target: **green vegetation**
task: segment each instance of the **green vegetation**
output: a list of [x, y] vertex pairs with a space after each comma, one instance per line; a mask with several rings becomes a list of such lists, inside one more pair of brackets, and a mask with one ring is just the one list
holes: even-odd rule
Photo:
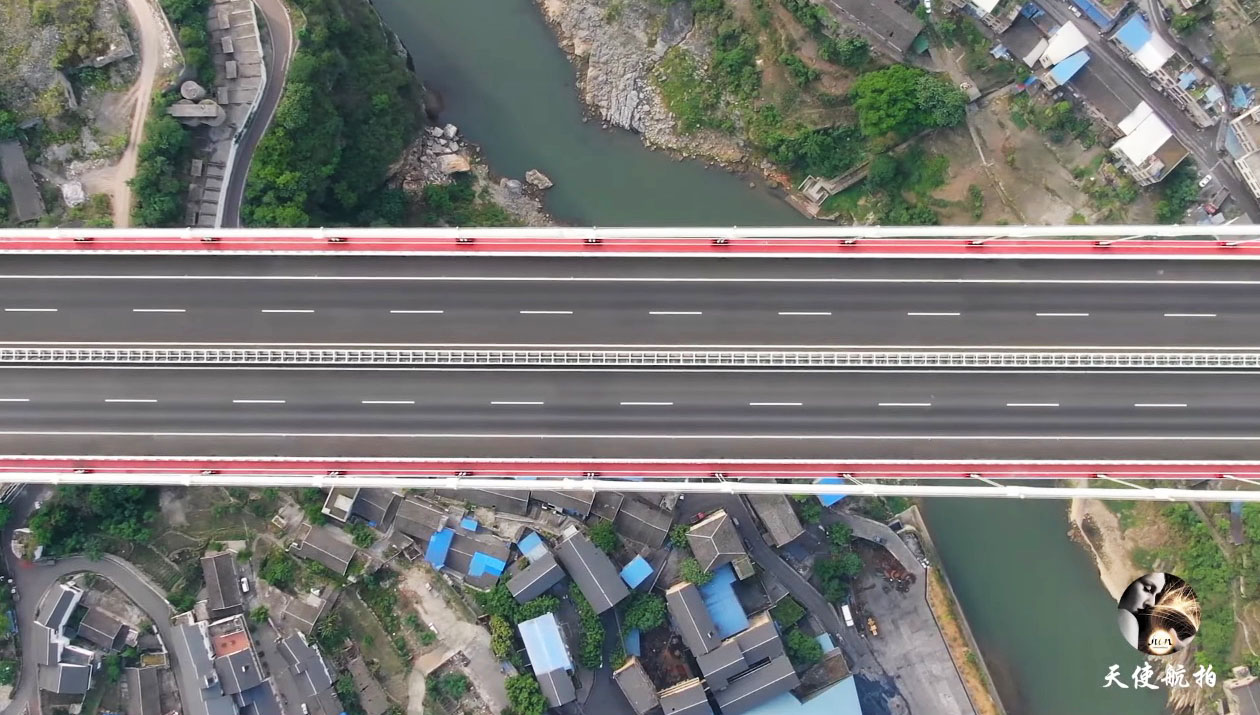
[[793, 664], [798, 667], [811, 665], [820, 661], [823, 654], [821, 645], [813, 638], [796, 628], [791, 628], [784, 637], [785, 647], [788, 655]]
[[792, 171], [823, 176], [835, 176], [857, 165], [865, 153], [865, 144], [859, 132], [853, 127], [841, 126], [818, 129], [809, 129], [801, 125], [785, 122], [778, 109], [772, 105], [766, 105], [757, 109], [749, 123], [749, 139], [767, 154], [772, 161]]
[[5, 659], [7, 660], [0, 660], [0, 685], [14, 685], [16, 681], [19, 665], [18, 661]]
[[340, 613], [336, 611], [332, 611], [323, 617], [316, 625], [313, 632], [315, 641], [325, 653], [330, 654], [340, 652], [346, 642], [351, 636], [350, 628], [346, 625]]
[[363, 577], [357, 585], [359, 595], [381, 624], [387, 634], [392, 635], [392, 643], [399, 656], [405, 661], [409, 659], [411, 654], [405, 637], [401, 634], [402, 624], [399, 612], [399, 604], [397, 584], [397, 572], [387, 568], [381, 568], [376, 571]]
[[518, 614], [519, 605], [504, 582], [499, 582], [492, 590], [474, 593], [474, 599], [483, 612], [491, 616], [497, 616], [511, 624], [518, 623]]
[[519, 606], [516, 613], [517, 622], [524, 622], [543, 615], [547, 613], [553, 613], [559, 608], [560, 602], [556, 597], [549, 595], [542, 595], [526, 603]]
[[[798, 56], [791, 53], [785, 53], [780, 56], [780, 61], [785, 67], [792, 82], [799, 87], [804, 87], [820, 77], [820, 72], [807, 64]], [[815, 8], [820, 6], [811, 5]]]
[[1031, 125], [1044, 134], [1054, 143], [1061, 144], [1071, 137], [1076, 138], [1086, 148], [1092, 147], [1097, 140], [1092, 123], [1078, 114], [1072, 104], [1066, 100], [1050, 103], [1035, 102], [1025, 93], [1019, 93], [1012, 98], [1011, 118], [1021, 128]]
[[449, 673], [439, 676], [430, 676], [426, 683], [426, 692], [431, 692], [453, 701], [458, 701], [470, 690], [470, 680], [461, 673]]
[[96, 3], [82, 0], [38, 0], [31, 5], [31, 17], [34, 24], [41, 26], [53, 25], [57, 28], [61, 41], [52, 58], [53, 68], [61, 70], [67, 70], [106, 53], [109, 48], [109, 40], [95, 22]]
[[2, 527], [8, 522], [12, 515], [12, 508], [10, 504], [6, 503], [0, 505], [0, 527]]
[[259, 605], [250, 611], [249, 618], [255, 623], [262, 623], [268, 620], [269, 614], [269, 608], [265, 605]]
[[354, 522], [346, 525], [345, 530], [351, 535], [354, 545], [360, 548], [369, 548], [376, 540], [376, 535], [372, 528], [361, 522]]
[[1174, 16], [1170, 24], [1171, 29], [1176, 33], [1180, 35], [1188, 34], [1196, 28], [1204, 16], [1190, 12], [1183, 12]]
[[277, 547], [272, 549], [263, 559], [259, 571], [259, 577], [274, 587], [284, 591], [292, 591], [296, 584], [298, 568], [296, 560], [285, 550]]
[[689, 543], [687, 537], [688, 527], [682, 523], [671, 527], [668, 536], [668, 540], [670, 544], [676, 548], [689, 548]]
[[[471, 175], [461, 174], [449, 185], [430, 184], [425, 186], [422, 192], [421, 207], [418, 222], [426, 226], [512, 226], [518, 224], [504, 209], [484, 196], [478, 197], [473, 190], [473, 179]], [[406, 198], [401, 191], [386, 189], [381, 192], [378, 201], [378, 210], [383, 220], [391, 221], [395, 212], [402, 213], [405, 209]]]
[[870, 46], [866, 40], [855, 36], [846, 36], [838, 39], [827, 36], [819, 42], [819, 56], [824, 60], [830, 63], [856, 69], [863, 67], [870, 61]]
[[11, 200], [11, 190], [5, 182], [0, 181], [0, 223], [8, 222], [9, 214], [9, 204]]
[[804, 617], [806, 613], [805, 609], [792, 596], [788, 596], [783, 599], [771, 609], [771, 613], [774, 620], [784, 629], [792, 627]]
[[631, 597], [625, 609], [623, 621], [626, 628], [648, 631], [661, 626], [666, 620], [666, 604], [665, 599], [658, 595], [650, 593], [635, 592]]
[[178, 38], [187, 66], [195, 71], [198, 79], [203, 86], [209, 88], [213, 86], [215, 78], [215, 71], [209, 48], [209, 35], [207, 21], [207, 11], [210, 4], [208, 0], [160, 0], [162, 9], [178, 34]]
[[611, 554], [620, 544], [619, 538], [611, 522], [604, 519], [599, 519], [596, 523], [589, 528], [588, 535], [593, 544], [606, 553]]
[[967, 99], [961, 90], [945, 79], [928, 73], [921, 69], [904, 65], [893, 65], [886, 68], [861, 75], [852, 87], [851, 94], [862, 134], [871, 138], [887, 137], [904, 138], [920, 130], [958, 125], [963, 121]]
[[418, 102], [418, 85], [384, 34], [371, 5], [343, 0], [294, 0], [307, 23], [299, 32], [300, 48], [292, 60], [284, 94], [274, 119], [253, 158], [242, 215], [247, 226], [288, 226], [399, 223], [398, 197], [382, 191], [387, 166], [397, 159], [415, 130]]
[[515, 649], [515, 631], [509, 621], [498, 615], [492, 615], [489, 620], [489, 627], [491, 635], [491, 648], [495, 656], [501, 660], [510, 658]]
[[1173, 224], [1179, 223], [1197, 199], [1200, 192], [1199, 177], [1193, 164], [1184, 160], [1174, 168], [1159, 184], [1160, 199], [1156, 204], [1155, 219], [1158, 223]]
[[687, 558], [680, 563], [679, 570], [679, 578], [685, 581], [689, 581], [697, 586], [702, 586], [708, 583], [713, 577], [712, 573], [703, 569], [698, 561], [694, 558]]
[[1103, 505], [1117, 517], [1121, 530], [1127, 530], [1136, 524], [1137, 519], [1136, 508], [1138, 503], [1130, 501], [1103, 500]]
[[656, 68], [654, 78], [666, 106], [677, 119], [679, 132], [686, 134], [708, 127], [733, 129], [733, 124], [720, 122], [716, 116], [722, 98], [716, 86], [708, 80], [707, 74], [697, 61], [694, 55], [680, 46], [674, 46], [667, 51]]
[[157, 490], [136, 486], [60, 486], [43, 506], [31, 516], [29, 526], [36, 543], [43, 545], [50, 555], [84, 553], [93, 558], [97, 558], [104, 552], [104, 538], [109, 537], [124, 542], [148, 542], [152, 536], [149, 527], [157, 512]]
[[603, 625], [599, 617], [580, 590], [576, 583], [570, 583], [570, 596], [578, 611], [581, 628], [581, 640], [577, 657], [578, 663], [584, 667], [591, 669], [599, 667], [602, 663], [602, 649], [605, 632]]
[[719, 25], [712, 43], [712, 55], [710, 65], [710, 78], [720, 91], [745, 100], [752, 99], [760, 87], [760, 74], [756, 63], [758, 48], [757, 40], [735, 19], [727, 19]]
[[850, 528], [843, 524], [832, 524], [827, 529], [829, 555], [815, 560], [814, 573], [822, 587], [823, 594], [830, 601], [841, 601], [849, 594], [849, 581], [861, 571], [863, 565], [861, 559], [851, 548], [852, 533]]
[[327, 522], [322, 510], [325, 499], [325, 494], [321, 489], [310, 487], [297, 490], [296, 498], [303, 511], [306, 520], [313, 525], [321, 525]]
[[968, 188], [968, 195], [967, 202], [971, 216], [974, 220], [978, 221], [982, 218], [984, 209], [984, 196], [981, 189], [978, 185], [972, 184]]
[[816, 524], [821, 521], [822, 509], [821, 503], [815, 495], [800, 494], [791, 496], [796, 503], [796, 509], [799, 516], [803, 522], [809, 525]]
[[[1201, 621], [1196, 640], [1198, 647], [1194, 659], [1201, 665], [1212, 665], [1217, 672], [1227, 672], [1235, 636], [1234, 610], [1231, 601], [1231, 584], [1236, 576], [1235, 569], [1227, 560], [1211, 536], [1210, 530], [1187, 503], [1170, 504], [1164, 508], [1164, 515], [1176, 534], [1173, 541], [1179, 545], [1173, 557], [1178, 564], [1172, 571], [1192, 585], [1201, 606]], [[1244, 527], [1253, 550], [1260, 536], [1260, 511], [1244, 508]]]
[[542, 715], [548, 707], [537, 680], [527, 673], [506, 678], [505, 684], [512, 715]]
[[133, 222], [140, 226], [160, 227], [182, 224], [184, 217], [184, 199], [188, 183], [183, 177], [191, 158], [191, 138], [179, 122], [165, 113], [166, 109], [173, 101], [173, 94], [155, 97], [144, 131], [144, 139], [138, 149], [136, 174], [129, 182], [135, 198], [131, 211]]

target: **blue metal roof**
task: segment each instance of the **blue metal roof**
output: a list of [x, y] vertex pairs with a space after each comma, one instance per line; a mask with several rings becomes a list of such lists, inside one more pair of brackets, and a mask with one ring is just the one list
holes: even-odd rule
[[1129, 52], [1135, 53], [1151, 39], [1151, 32], [1143, 19], [1138, 15], [1134, 15], [1115, 33], [1115, 38], [1121, 42]]
[[1127, 6], [1127, 2], [1121, 3], [1115, 14], [1109, 14], [1101, 7], [1088, 0], [1072, 0], [1072, 3], [1078, 7], [1086, 16], [1103, 31], [1108, 31], [1113, 27], [1121, 11]]
[[433, 534], [429, 541], [424, 559], [436, 568], [442, 568], [445, 564], [447, 556], [454, 534], [452, 530], [447, 527]]
[[501, 576], [507, 564], [502, 560], [481, 552], [475, 552], [471, 560], [468, 573], [470, 577], [479, 577], [487, 573], [496, 576]]
[[[845, 498], [846, 495], [840, 494], [821, 494], [817, 496], [819, 500], [826, 508], [832, 506]], [[836, 477], [819, 478], [815, 483], [822, 484], [844, 484], [843, 479]]]
[[519, 541], [517, 545], [522, 554], [526, 556], [531, 562], [541, 558], [546, 552], [546, 546], [538, 534], [532, 531]]
[[622, 579], [630, 588], [634, 588], [638, 586], [652, 574], [653, 570], [649, 563], [641, 556], [637, 556], [619, 572]]
[[762, 704], [745, 711], [742, 715], [862, 715], [862, 709], [857, 693], [855, 678], [851, 675], [844, 679], [811, 696], [803, 703], [788, 691]]
[[1036, 19], [1046, 14], [1044, 10], [1034, 2], [1030, 2], [1021, 7], [1020, 14], [1029, 19]]
[[714, 571], [714, 578], [699, 589], [706, 607], [716, 627], [720, 638], [727, 638], [748, 628], [748, 619], [734, 591], [733, 585], [736, 580], [733, 568], [730, 564], [725, 564]]
[[1060, 62], [1051, 69], [1050, 74], [1059, 85], [1063, 84], [1070, 80], [1090, 59], [1088, 52], [1081, 50], [1066, 58]]
[[535, 673], [541, 674], [560, 668], [571, 671], [573, 667], [554, 614], [547, 613], [541, 616], [521, 623], [518, 628], [526, 648], [529, 659]]
[[1194, 84], [1196, 77], [1195, 73], [1191, 71], [1185, 71], [1178, 77], [1178, 84], [1181, 89], [1189, 89], [1190, 86]]
[[476, 532], [479, 525], [476, 519], [472, 517], [463, 517], [460, 522], [460, 527], [470, 531]]
[[637, 656], [641, 656], [641, 634], [639, 629], [630, 629], [624, 637], [623, 642], [627, 654]]
[[816, 636], [815, 640], [822, 648], [823, 653], [829, 653], [837, 648], [829, 633], [824, 633]]

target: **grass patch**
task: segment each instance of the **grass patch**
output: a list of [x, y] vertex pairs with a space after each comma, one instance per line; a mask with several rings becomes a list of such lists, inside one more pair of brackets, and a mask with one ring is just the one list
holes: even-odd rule
[[355, 593], [347, 592], [339, 599], [337, 608], [345, 624], [366, 660], [375, 661], [378, 665], [382, 684], [393, 698], [402, 700], [406, 695], [406, 677], [410, 669], [410, 662], [404, 662], [392, 644], [392, 637], [388, 635], [369, 608]]

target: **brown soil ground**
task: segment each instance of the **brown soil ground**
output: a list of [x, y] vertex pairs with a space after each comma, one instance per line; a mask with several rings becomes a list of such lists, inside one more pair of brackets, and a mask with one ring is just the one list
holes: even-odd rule
[[682, 641], [665, 626], [641, 634], [641, 661], [651, 680], [660, 689], [664, 689], [689, 679], [695, 677], [684, 653]]
[[991, 696], [986, 678], [980, 669], [969, 657], [972, 652], [963, 634], [947, 591], [938, 571], [931, 570], [927, 591], [930, 608], [936, 616], [951, 656], [958, 670], [962, 673], [965, 687], [979, 715], [999, 715], [1000, 711]]

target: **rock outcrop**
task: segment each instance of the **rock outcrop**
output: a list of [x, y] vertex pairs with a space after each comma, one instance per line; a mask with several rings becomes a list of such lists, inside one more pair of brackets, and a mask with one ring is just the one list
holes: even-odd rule
[[525, 181], [538, 189], [543, 190], [551, 188], [554, 184], [545, 174], [535, 169], [530, 169], [525, 174]]
[[693, 32], [695, 21], [688, 2], [676, 2], [664, 7], [652, 0], [539, 0], [541, 9], [577, 68], [581, 97], [590, 111], [606, 124], [640, 133], [646, 144], [678, 152], [686, 156], [708, 157], [723, 162], [740, 162], [746, 157], [739, 139], [718, 132], [704, 131], [683, 135], [676, 131], [676, 120], [667, 109], [652, 79], [652, 71], [670, 47], [681, 45], [703, 57], [708, 54], [704, 33]]

